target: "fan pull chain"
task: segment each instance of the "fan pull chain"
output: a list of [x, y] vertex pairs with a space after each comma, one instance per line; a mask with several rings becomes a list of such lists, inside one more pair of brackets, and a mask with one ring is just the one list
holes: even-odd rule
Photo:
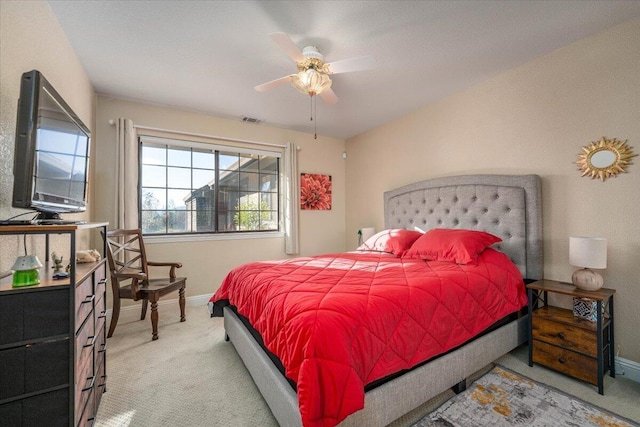
[[316, 117], [315, 122], [313, 118], [314, 114], [314, 109], [315, 111], [316, 116], [317, 116], [317, 102], [316, 100], [317, 96], [311, 95], [310, 98], [310, 115], [311, 113], [310, 121], [314, 121], [314, 139], [317, 139], [317, 117]]

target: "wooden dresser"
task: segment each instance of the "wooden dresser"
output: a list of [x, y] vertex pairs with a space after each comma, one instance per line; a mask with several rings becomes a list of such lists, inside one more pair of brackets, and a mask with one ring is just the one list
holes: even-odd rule
[[[13, 289], [10, 276], [0, 281], [0, 377], [2, 384], [0, 388], [0, 419], [3, 426], [85, 426], [93, 423], [102, 394], [106, 386], [106, 339], [105, 324], [106, 264], [104, 257], [97, 263], [71, 264], [70, 275], [67, 279], [53, 280], [51, 265], [46, 261], [40, 272], [41, 284]], [[107, 223], [42, 226], [0, 226], [0, 234], [29, 234], [42, 235], [46, 240], [46, 251], [49, 252], [49, 234], [68, 235], [69, 253], [76, 254], [76, 233], [82, 230], [89, 232], [106, 231]]]
[[[569, 283], [547, 280], [539, 280], [528, 285], [530, 318], [529, 339], [529, 366], [537, 363], [598, 386], [599, 393], [603, 395], [603, 377], [608, 370], [611, 376], [615, 378], [614, 357], [614, 332], [613, 297], [615, 290], [604, 288], [597, 291], [582, 291]], [[586, 298], [596, 303], [596, 321], [575, 317], [572, 310], [548, 305], [548, 293], [555, 293], [578, 298]]]

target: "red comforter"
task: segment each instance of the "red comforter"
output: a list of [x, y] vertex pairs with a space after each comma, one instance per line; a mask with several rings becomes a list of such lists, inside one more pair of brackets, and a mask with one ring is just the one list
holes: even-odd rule
[[229, 302], [262, 334], [265, 346], [282, 360], [287, 377], [296, 382], [300, 410], [304, 427], [333, 426], [364, 406], [364, 385], [413, 366], [462, 344], [504, 316], [517, 311], [526, 304], [526, 294], [521, 274], [505, 255], [491, 248], [480, 254], [477, 266], [397, 258], [391, 254], [354, 252], [268, 262], [259, 262], [243, 265], [231, 271], [211, 300], [217, 312]]

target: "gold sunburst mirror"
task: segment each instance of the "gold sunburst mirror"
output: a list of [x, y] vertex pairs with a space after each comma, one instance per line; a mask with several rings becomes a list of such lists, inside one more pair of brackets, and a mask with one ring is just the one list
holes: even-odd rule
[[575, 163], [579, 165], [579, 169], [583, 172], [581, 176], [590, 176], [592, 179], [597, 177], [602, 181], [610, 177], [614, 177], [621, 172], [626, 172], [626, 167], [632, 163], [630, 159], [638, 155], [632, 153], [632, 148], [626, 144], [628, 140], [620, 141], [615, 138], [611, 139], [607, 139], [603, 136], [599, 141], [592, 142], [587, 146], [582, 147], [583, 153], [579, 154], [578, 159]]

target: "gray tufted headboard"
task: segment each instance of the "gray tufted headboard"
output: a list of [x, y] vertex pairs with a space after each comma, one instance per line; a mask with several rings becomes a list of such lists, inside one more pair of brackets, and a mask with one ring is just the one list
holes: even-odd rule
[[419, 229], [425, 231], [435, 228], [460, 228], [486, 231], [502, 238], [503, 242], [493, 246], [507, 254], [518, 267], [524, 278], [540, 280], [543, 276], [541, 188], [539, 175], [465, 175], [460, 176], [438, 178], [407, 185], [384, 193], [385, 217], [385, 228]]

